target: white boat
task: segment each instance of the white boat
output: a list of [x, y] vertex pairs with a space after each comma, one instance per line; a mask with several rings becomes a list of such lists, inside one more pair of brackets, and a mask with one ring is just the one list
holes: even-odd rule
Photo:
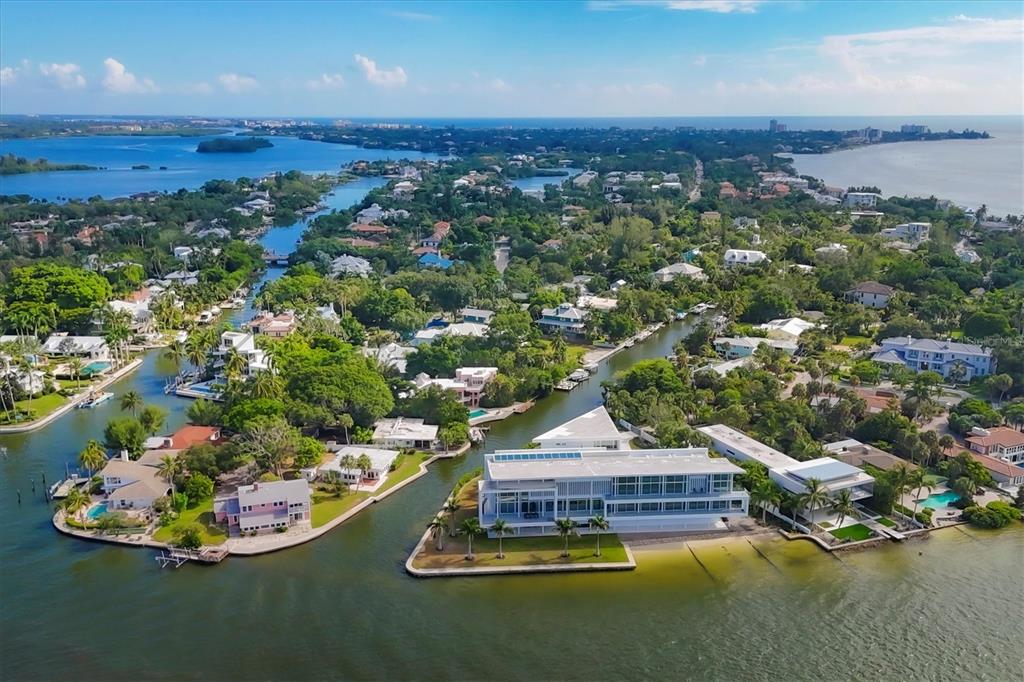
[[706, 303], [700, 303], [690, 308], [689, 312], [696, 315], [702, 314], [713, 307]]
[[81, 402], [76, 406], [79, 408], [92, 408], [108, 400], [115, 395], [111, 392], [100, 392], [98, 393], [91, 393]]
[[204, 310], [198, 315], [197, 319], [197, 323], [202, 324], [207, 324], [211, 322], [215, 318], [212, 312], [208, 310]]

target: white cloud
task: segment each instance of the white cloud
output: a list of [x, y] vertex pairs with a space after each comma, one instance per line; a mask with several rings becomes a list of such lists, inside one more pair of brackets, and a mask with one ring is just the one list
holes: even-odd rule
[[259, 82], [253, 77], [232, 73], [224, 73], [219, 76], [218, 80], [222, 87], [228, 92], [234, 94], [239, 94], [252, 91], [258, 89], [260, 86]]
[[317, 78], [307, 81], [306, 86], [308, 90], [315, 91], [335, 90], [343, 87], [345, 82], [343, 76], [337, 73], [332, 74], [324, 73]]
[[396, 18], [398, 18], [410, 21], [425, 22], [430, 22], [439, 21], [440, 17], [432, 14], [412, 11], [407, 11], [393, 10], [391, 11], [387, 11], [386, 14]]
[[151, 93], [160, 91], [151, 79], [139, 78], [127, 71], [126, 67], [120, 62], [112, 58], [108, 58], [104, 60], [105, 75], [102, 82], [103, 88], [110, 92], [122, 94], [133, 93]]
[[764, 4], [764, 0], [591, 0], [588, 6], [591, 10], [605, 11], [623, 9], [634, 7], [656, 7], [674, 11], [701, 11], [726, 14], [731, 13], [754, 13], [760, 5]]
[[693, 65], [700, 67], [704, 67], [707, 63], [707, 59], [706, 55], [698, 55], [693, 61]]
[[55, 63], [48, 64], [39, 64], [40, 73], [46, 78], [50, 80], [60, 88], [66, 90], [83, 88], [87, 84], [85, 78], [80, 74], [81, 70], [79, 65], [72, 63], [59, 64]]
[[496, 92], [508, 92], [512, 90], [512, 87], [507, 82], [500, 78], [496, 78], [487, 83], [487, 89]]
[[396, 66], [391, 69], [382, 69], [378, 67], [375, 61], [359, 54], [355, 54], [354, 58], [360, 69], [362, 70], [367, 81], [372, 84], [384, 87], [398, 87], [403, 86], [407, 83], [408, 79], [406, 72], [401, 66]]
[[17, 74], [14, 68], [10, 67], [2, 67], [0, 70], [0, 85], [9, 85], [15, 82], [17, 78]]

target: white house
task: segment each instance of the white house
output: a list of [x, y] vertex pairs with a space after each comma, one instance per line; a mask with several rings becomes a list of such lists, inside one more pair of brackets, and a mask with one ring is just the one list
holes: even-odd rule
[[972, 451], [1000, 459], [1016, 465], [1024, 464], [1024, 433], [1009, 427], [999, 426], [986, 429], [978, 427], [972, 428], [970, 435], [966, 439], [969, 447]]
[[[357, 484], [361, 482], [373, 483], [384, 478], [390, 470], [392, 465], [400, 454], [398, 451], [377, 448], [360, 445], [341, 445], [334, 443], [327, 443], [327, 449], [335, 455], [331, 460], [317, 467], [302, 471], [308, 478], [317, 475], [330, 480], [338, 480], [350, 484]], [[349, 455], [357, 459], [364, 454], [370, 459], [370, 468], [362, 472], [357, 468], [350, 469], [343, 466], [344, 458]]]
[[810, 322], [797, 317], [775, 319], [763, 324], [759, 325], [760, 329], [764, 330], [769, 338], [774, 339], [787, 340], [796, 341], [805, 331], [818, 327], [815, 323]]
[[101, 488], [104, 494], [108, 511], [123, 510], [142, 510], [150, 508], [157, 499], [170, 493], [171, 485], [161, 477], [158, 468], [130, 460], [126, 451], [122, 451], [120, 456], [110, 459], [98, 474], [102, 479]]
[[876, 308], [883, 308], [887, 306], [889, 301], [895, 292], [895, 289], [886, 285], [873, 281], [865, 281], [844, 293], [847, 301], [859, 303], [867, 307]]
[[918, 244], [928, 240], [931, 227], [931, 223], [925, 222], [913, 222], [900, 224], [890, 228], [883, 228], [880, 232], [880, 236], [888, 240], [896, 240], [910, 243], [911, 244]]
[[878, 200], [882, 198], [880, 194], [867, 192], [847, 192], [843, 200], [843, 205], [848, 207], [867, 208], [874, 208], [877, 204]]
[[667, 283], [673, 281], [678, 277], [684, 277], [700, 281], [705, 281], [707, 277], [702, 268], [686, 263], [680, 262], [665, 266], [654, 273], [655, 280], [661, 283]]
[[415, 351], [415, 348], [408, 346], [402, 346], [396, 343], [389, 343], [379, 347], [364, 347], [360, 350], [364, 356], [374, 358], [382, 368], [389, 368], [393, 369], [400, 374], [405, 374], [407, 363], [407, 357]]
[[562, 333], [571, 336], [583, 336], [586, 332], [586, 322], [589, 317], [589, 311], [575, 306], [569, 303], [562, 303], [555, 308], [543, 308], [541, 317], [537, 322], [544, 332], [552, 334]]
[[759, 346], [766, 345], [784, 352], [788, 355], [794, 355], [798, 347], [798, 343], [794, 340], [744, 336], [742, 337], [721, 337], [714, 339], [713, 343], [715, 350], [728, 360], [751, 356]]
[[575, 520], [581, 532], [590, 533], [589, 519], [600, 514], [607, 520], [610, 532], [665, 532], [723, 528], [725, 519], [742, 518], [748, 513], [749, 495], [734, 479], [744, 471], [724, 458], [711, 458], [706, 448], [687, 448], [644, 450], [614, 449], [542, 449], [536, 450], [514, 450], [498, 451], [485, 456], [483, 478], [478, 484], [478, 518], [481, 526], [488, 528], [498, 519], [504, 520], [516, 535], [545, 535], [554, 533], [556, 520], [567, 518]]
[[420, 449], [431, 450], [437, 447], [438, 443], [437, 436], [439, 426], [427, 424], [421, 419], [403, 417], [383, 419], [376, 422], [372, 439], [373, 443], [387, 448], [408, 449]]
[[910, 337], [893, 337], [881, 340], [881, 350], [873, 357], [876, 361], [892, 363], [895, 359], [911, 370], [918, 371], [932, 370], [947, 378], [954, 366], [960, 366], [965, 370], [961, 380], [968, 381], [976, 377], [991, 375], [995, 369], [995, 361], [990, 350], [977, 345], [956, 342], [949, 340], [917, 339]]
[[53, 356], [76, 357], [97, 361], [104, 361], [110, 358], [109, 348], [104, 338], [97, 336], [70, 336], [65, 333], [55, 333], [46, 340], [42, 347], [42, 353]]
[[481, 338], [487, 336], [489, 327], [485, 324], [470, 322], [452, 323], [446, 327], [434, 327], [418, 330], [410, 342], [412, 346], [417, 346], [426, 345], [441, 337], [450, 336], [463, 336]]
[[763, 252], [755, 250], [729, 249], [725, 253], [723, 259], [726, 266], [751, 265], [769, 261], [768, 255]]
[[532, 442], [543, 448], [602, 448], [619, 450], [628, 449], [632, 434], [620, 432], [612, 420], [605, 407], [602, 405], [554, 428], [534, 438]]
[[246, 361], [246, 368], [243, 374], [250, 375], [260, 371], [265, 371], [270, 369], [268, 358], [263, 350], [256, 347], [255, 340], [252, 333], [229, 331], [224, 331], [221, 336], [218, 348], [213, 351], [215, 367], [223, 368], [225, 359], [229, 352], [233, 350], [242, 356]]
[[617, 299], [601, 297], [590, 295], [582, 295], [577, 299], [576, 306], [577, 308], [589, 310], [597, 310], [603, 312], [609, 312], [613, 310], [617, 307], [618, 303]]
[[331, 266], [331, 277], [339, 277], [343, 275], [353, 275], [362, 277], [366, 277], [374, 272], [370, 263], [367, 259], [346, 254], [339, 256], [332, 261]]

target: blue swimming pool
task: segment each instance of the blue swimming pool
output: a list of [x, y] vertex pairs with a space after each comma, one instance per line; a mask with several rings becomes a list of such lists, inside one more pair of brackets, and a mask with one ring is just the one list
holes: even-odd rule
[[84, 376], [91, 376], [95, 374], [100, 374], [110, 369], [112, 365], [108, 362], [104, 361], [93, 361], [83, 367], [80, 373]]
[[471, 419], [483, 416], [487, 414], [486, 410], [477, 408], [469, 412], [469, 418]]
[[103, 514], [107, 512], [107, 508], [106, 505], [101, 503], [93, 506], [88, 510], [86, 516], [91, 521], [95, 521]]
[[957, 500], [959, 495], [951, 490], [931, 495], [926, 498], [919, 500], [921, 506], [936, 509], [945, 508]]

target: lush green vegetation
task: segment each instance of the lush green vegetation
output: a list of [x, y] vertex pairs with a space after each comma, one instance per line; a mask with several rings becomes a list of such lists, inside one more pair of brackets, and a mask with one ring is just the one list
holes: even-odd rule
[[850, 542], [865, 540], [872, 536], [872, 532], [867, 526], [858, 523], [833, 530], [829, 530], [830, 534], [840, 540]]
[[240, 137], [234, 138], [218, 137], [211, 140], [205, 140], [198, 143], [196, 151], [200, 153], [251, 153], [266, 148], [270, 148], [274, 146], [270, 141], [260, 137]]
[[18, 157], [12, 154], [0, 155], [0, 176], [39, 172], [62, 171], [91, 170], [96, 170], [95, 167], [83, 164], [56, 164], [43, 159], [30, 160], [23, 157]]
[[201, 545], [218, 545], [224, 543], [227, 538], [227, 533], [223, 525], [215, 523], [211, 498], [193, 507], [185, 509], [179, 513], [176, 519], [157, 529], [153, 536], [156, 541], [169, 543], [174, 542], [176, 531], [196, 525], [200, 530]]

